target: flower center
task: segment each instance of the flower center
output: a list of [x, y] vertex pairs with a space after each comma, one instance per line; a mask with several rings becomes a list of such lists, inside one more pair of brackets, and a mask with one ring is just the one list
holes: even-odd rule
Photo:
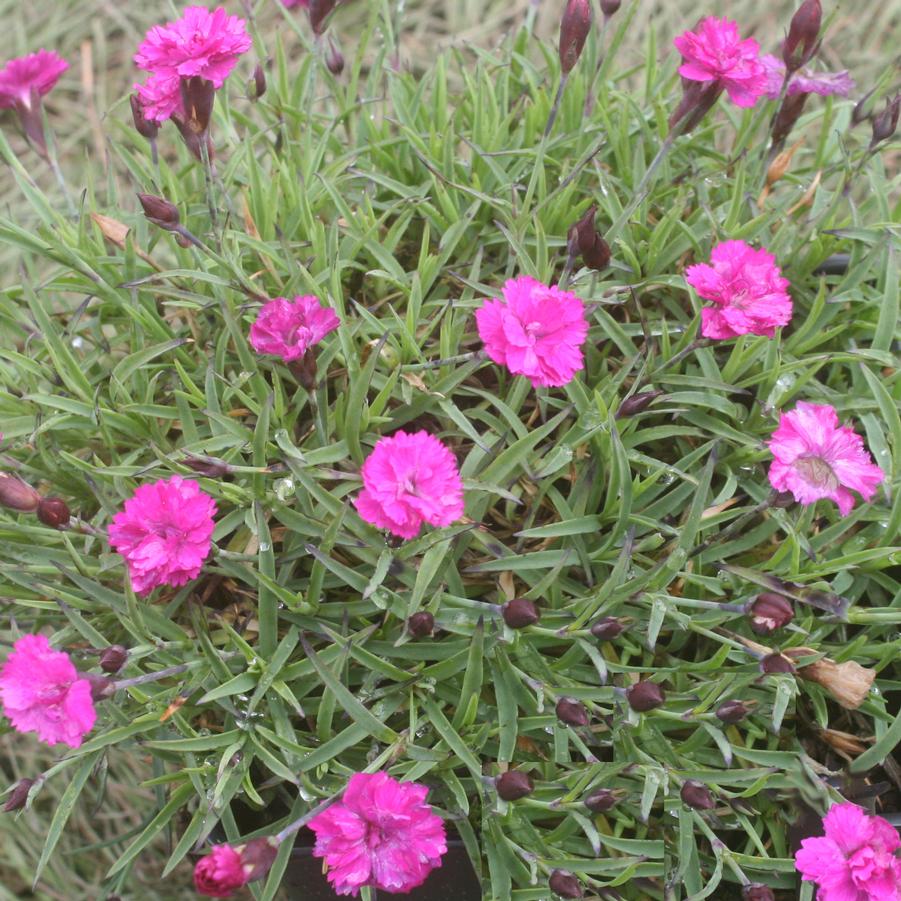
[[829, 464], [819, 456], [813, 455], [807, 455], [796, 460], [794, 464], [795, 468], [807, 482], [819, 488], [829, 491], [833, 491], [839, 487], [840, 482]]
[[38, 699], [42, 707], [51, 708], [56, 708], [64, 702], [70, 686], [66, 683], [45, 686], [38, 694]]

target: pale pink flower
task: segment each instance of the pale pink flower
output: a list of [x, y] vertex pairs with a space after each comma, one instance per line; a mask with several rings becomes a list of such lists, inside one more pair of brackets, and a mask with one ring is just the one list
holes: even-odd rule
[[0, 673], [0, 697], [4, 712], [18, 732], [36, 732], [40, 740], [50, 744], [63, 743], [73, 748], [80, 747], [84, 735], [94, 727], [96, 717], [90, 682], [80, 676], [67, 654], [53, 649], [45, 635], [24, 635], [17, 640]]
[[708, 84], [715, 84], [721, 89], [725, 89], [731, 101], [740, 107], [752, 107], [767, 88], [767, 77], [765, 69], [759, 58], [759, 45], [755, 39], [741, 39], [735, 22], [724, 18], [708, 17], [701, 22], [696, 31], [687, 31], [675, 38], [674, 43], [684, 60], [678, 71], [685, 79]]
[[[833, 95], [847, 97], [856, 85], [847, 70], [831, 73], [819, 73], [803, 67], [791, 76], [787, 90], [788, 96], [806, 93], [814, 93], [824, 96]], [[786, 70], [784, 62], [774, 55], [768, 54], [761, 57], [761, 61], [765, 67], [767, 79], [766, 96], [770, 99], [779, 99]]]
[[792, 315], [792, 301], [787, 291], [790, 282], [782, 276], [774, 257], [764, 249], [756, 250], [741, 240], [730, 240], [719, 244], [712, 249], [711, 264], [699, 264], [686, 268], [685, 279], [697, 292], [700, 297], [712, 301], [715, 306], [702, 308], [701, 335], [714, 339], [725, 339], [747, 334], [773, 337], [776, 328], [788, 324]]
[[329, 870], [328, 879], [337, 895], [358, 895], [361, 886], [371, 886], [389, 893], [406, 893], [423, 883], [432, 869], [441, 865], [441, 859], [447, 849], [444, 823], [426, 802], [428, 787], [419, 784], [399, 782], [383, 771], [373, 774], [358, 773], [352, 776], [341, 800], [318, 815], [308, 825], [317, 834], [313, 855], [324, 858]]
[[901, 859], [896, 855], [901, 843], [897, 830], [881, 817], [867, 815], [857, 804], [841, 803], [832, 806], [823, 820], [825, 835], [804, 839], [795, 855], [795, 864], [804, 881], [814, 882], [817, 887], [817, 901], [901, 901]]
[[211, 83], [216, 89], [220, 88], [234, 67], [239, 56], [251, 48], [252, 42], [243, 19], [227, 13], [222, 6], [211, 12], [203, 7], [188, 7], [181, 18], [162, 26], [155, 26], [148, 31], [134, 58], [136, 65], [152, 74], [145, 84], [136, 86], [146, 118], [160, 122], [181, 111], [180, 79], [198, 77]]
[[554, 286], [550, 287], [528, 276], [522, 276], [505, 282], [502, 299], [495, 298], [486, 302], [475, 313], [478, 331], [489, 357], [495, 362], [506, 367], [514, 374], [527, 376], [534, 386], [560, 387], [567, 384], [584, 365], [582, 350], [588, 331], [583, 302], [578, 296]]
[[146, 594], [161, 585], [181, 586], [197, 576], [210, 549], [217, 503], [194, 481], [175, 475], [168, 479], [140, 486], [125, 503], [123, 510], [116, 514], [109, 528], [109, 540], [114, 549], [125, 557], [134, 589], [138, 594]]
[[41, 96], [46, 95], [55, 85], [60, 77], [69, 67], [69, 63], [60, 57], [56, 52], [42, 49], [35, 53], [12, 59], [0, 70], [0, 108], [12, 108], [18, 105], [30, 108], [32, 101], [32, 91]]
[[441, 441], [424, 431], [409, 434], [398, 430], [389, 437], [380, 438], [361, 469], [364, 487], [355, 502], [359, 514], [365, 521], [405, 539], [412, 539], [418, 535], [424, 522], [437, 527], [446, 527], [464, 514], [463, 487], [454, 455]]
[[833, 406], [799, 402], [794, 410], [781, 414], [779, 423], [768, 444], [774, 458], [769, 471], [769, 480], [776, 491], [789, 491], [800, 504], [808, 505], [825, 498], [835, 501], [842, 515], [847, 515], [854, 506], [855, 500], [849, 489], [856, 491], [868, 502], [884, 478], [884, 472], [873, 462], [860, 437], [848, 426], [841, 426]]
[[327, 334], [339, 327], [340, 319], [331, 309], [323, 306], [316, 296], [296, 296], [292, 302], [279, 297], [269, 301], [262, 307], [250, 329], [250, 343], [257, 352], [279, 356], [287, 362], [301, 358], [308, 348], [317, 343]]

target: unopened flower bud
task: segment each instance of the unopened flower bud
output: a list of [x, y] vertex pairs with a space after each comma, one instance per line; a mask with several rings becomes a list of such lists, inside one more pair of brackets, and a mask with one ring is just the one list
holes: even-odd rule
[[78, 675], [89, 682], [91, 687], [91, 696], [94, 701], [99, 701], [109, 697], [115, 692], [114, 683], [112, 679], [94, 673], [86, 672]]
[[665, 393], [657, 389], [634, 394], [622, 402], [615, 413], [615, 419], [624, 418], [636, 415], [642, 412], [657, 398]]
[[593, 636], [601, 640], [612, 640], [618, 637], [626, 628], [624, 624], [617, 618], [608, 616], [600, 619], [592, 625], [590, 631]]
[[800, 117], [809, 96], [806, 92], [785, 97], [774, 119], [771, 134], [772, 143], [776, 146], [782, 145], [794, 127]]
[[600, 0], [600, 7], [605, 19], [608, 19], [617, 13], [621, 6], [621, 0]]
[[234, 467], [219, 458], [196, 455], [188, 453], [179, 462], [201, 475], [211, 478], [219, 479], [234, 471]]
[[887, 140], [893, 136], [897, 128], [901, 111], [901, 92], [893, 98], [886, 101], [886, 105], [883, 111], [873, 117], [872, 128], [872, 136], [870, 144], [870, 150], [881, 142]]
[[822, 9], [820, 0], [804, 0], [792, 18], [789, 29], [788, 35], [783, 45], [783, 60], [790, 74], [809, 62], [817, 48], [818, 38], [822, 20]]
[[330, 34], [328, 40], [328, 46], [326, 50], [325, 57], [326, 66], [332, 75], [337, 76], [343, 72], [345, 65], [345, 59], [339, 48]]
[[41, 498], [38, 492], [25, 482], [14, 475], [6, 473], [0, 473], [0, 506], [16, 511], [29, 513], [33, 512], [38, 508]]
[[751, 709], [742, 701], [733, 699], [723, 702], [717, 709], [715, 713], [716, 717], [722, 722], [728, 724], [733, 724], [739, 722], [747, 716]]
[[780, 653], [772, 653], [763, 657], [760, 661], [760, 670], [765, 674], [783, 674], [794, 673], [795, 669], [790, 660]]
[[105, 673], [112, 674], [118, 673], [127, 661], [128, 657], [128, 652], [126, 648], [121, 645], [111, 645], [102, 651], [99, 658], [99, 663], [100, 667]]
[[694, 780], [688, 780], [683, 785], [680, 792], [680, 796], [683, 803], [692, 809], [703, 810], [710, 810], [714, 808], [716, 804], [712, 794], [708, 788], [701, 782]]
[[564, 75], [568, 74], [573, 68], [581, 55], [586, 39], [591, 29], [592, 17], [592, 10], [590, 0], [568, 0], [561, 22], [559, 53], [561, 68]]
[[267, 89], [267, 82], [265, 72], [261, 63], [257, 63], [254, 69], [249, 87], [249, 95], [251, 100], [256, 100], [262, 97], [265, 93]]
[[769, 634], [793, 621], [794, 613], [791, 601], [779, 594], [767, 592], [757, 596], [746, 608], [751, 628], [755, 633], [760, 635]]
[[141, 204], [146, 218], [152, 223], [166, 230], [173, 230], [179, 225], [180, 217], [177, 207], [166, 199], [148, 194], [138, 193], [138, 198]]
[[145, 117], [143, 105], [140, 100], [137, 94], [132, 94], [129, 99], [133, 118], [134, 127], [139, 134], [148, 140], [153, 140], [157, 137], [159, 130], [159, 124], [156, 122]]
[[68, 526], [70, 519], [70, 511], [67, 504], [60, 497], [42, 497], [39, 503], [37, 511], [37, 517], [43, 524], [53, 528], [60, 529]]
[[587, 808], [594, 813], [602, 813], [611, 809], [617, 803], [618, 799], [614, 791], [602, 788], [594, 791], [584, 799], [584, 803]]
[[210, 854], [200, 859], [195, 866], [194, 875], [194, 885], [198, 893], [211, 897], [221, 898], [230, 897], [232, 892], [250, 882], [264, 878], [273, 864], [278, 852], [278, 843], [274, 837], [255, 839], [243, 845], [230, 846], [226, 844], [213, 846]]
[[278, 852], [278, 843], [273, 837], [266, 837], [252, 840], [245, 845], [236, 847], [240, 854], [244, 871], [248, 882], [259, 880], [267, 875], [273, 864]]
[[537, 606], [533, 601], [523, 598], [518, 598], [507, 602], [501, 608], [502, 616], [507, 626], [512, 629], [521, 629], [535, 624], [541, 619]]
[[595, 271], [602, 271], [608, 267], [611, 257], [611, 250], [609, 246], [597, 230], [595, 225], [597, 206], [593, 204], [580, 219], [570, 227], [568, 234], [568, 251], [572, 257], [581, 256], [585, 266]]
[[310, 0], [309, 7], [309, 16], [312, 29], [315, 35], [321, 35], [325, 30], [327, 20], [337, 4], [337, 0]]
[[556, 869], [552, 873], [549, 879], [549, 888], [558, 896], [565, 899], [580, 899], [584, 897], [582, 886], [578, 879], [570, 873], [560, 869]]
[[505, 801], [512, 802], [530, 795], [534, 789], [533, 782], [527, 774], [517, 770], [508, 770], [495, 779], [495, 787], [499, 797]]
[[761, 883], [749, 883], [742, 888], [742, 901], [775, 901], [775, 895], [771, 888]]
[[409, 617], [406, 624], [408, 633], [415, 638], [423, 638], [431, 636], [433, 632], [435, 624], [435, 620], [433, 614], [427, 611], [418, 611]]
[[31, 788], [35, 783], [34, 779], [22, 778], [12, 789], [7, 796], [2, 809], [6, 812], [14, 812], [23, 809], [27, 801], [28, 795]]
[[639, 681], [626, 689], [626, 696], [629, 706], [637, 712], [646, 712], [661, 706], [665, 701], [665, 692], [658, 684], [650, 681]]
[[556, 704], [555, 711], [558, 719], [565, 724], [576, 727], [582, 727], [588, 725], [590, 718], [588, 710], [583, 703], [573, 698], [563, 697], [558, 700]]

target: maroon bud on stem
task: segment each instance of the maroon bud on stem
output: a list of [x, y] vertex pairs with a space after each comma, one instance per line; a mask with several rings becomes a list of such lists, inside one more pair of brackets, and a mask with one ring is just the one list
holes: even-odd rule
[[637, 712], [647, 712], [663, 705], [665, 701], [665, 693], [659, 685], [650, 681], [639, 681], [626, 689], [626, 698], [630, 707]]
[[587, 726], [590, 720], [589, 712], [583, 703], [574, 698], [563, 697], [558, 700], [556, 704], [555, 711], [558, 719], [564, 724], [575, 727], [580, 727]]
[[345, 59], [339, 48], [331, 35], [328, 36], [328, 46], [326, 50], [325, 57], [326, 66], [332, 75], [337, 76], [343, 72], [345, 65]]
[[215, 457], [200, 456], [188, 453], [184, 458], [179, 461], [184, 465], [201, 475], [211, 478], [221, 478], [229, 474], [234, 471], [234, 467], [229, 464], [225, 461]]
[[594, 813], [602, 813], [610, 810], [617, 803], [618, 799], [614, 791], [602, 788], [594, 791], [584, 799], [584, 803], [587, 808]]
[[818, 44], [818, 38], [822, 20], [822, 9], [820, 0], [804, 0], [792, 18], [789, 29], [788, 35], [783, 45], [783, 60], [790, 74], [809, 62], [816, 51]]
[[891, 138], [896, 132], [899, 121], [899, 113], [901, 113], [901, 92], [890, 100], [887, 100], [885, 109], [873, 118], [872, 127], [872, 136], [869, 147], [871, 150], [878, 144]]
[[759, 595], [745, 607], [752, 631], [760, 635], [770, 634], [778, 629], [783, 627], [792, 621], [794, 617], [794, 613], [791, 601], [779, 594], [768, 592]]
[[795, 668], [789, 659], [785, 656], [779, 653], [772, 653], [765, 656], [761, 659], [759, 664], [761, 672], [765, 674], [789, 674], [795, 672]]
[[592, 23], [592, 9], [590, 0], [568, 0], [562, 19], [561, 24], [559, 47], [559, 55], [562, 73], [566, 75], [573, 69], [581, 54]]
[[670, 117], [669, 124], [671, 131], [679, 127], [680, 133], [687, 134], [702, 121], [707, 112], [713, 107], [723, 90], [721, 84], [717, 81], [706, 83], [685, 80], [683, 84], [683, 96], [677, 108]]
[[265, 837], [251, 840], [243, 846], [238, 846], [234, 849], [240, 854], [242, 866], [248, 882], [260, 880], [266, 876], [274, 863], [278, 852], [278, 841], [273, 837]]
[[100, 667], [105, 673], [112, 674], [118, 673], [128, 660], [128, 652], [126, 648], [119, 644], [109, 646], [102, 651], [99, 658], [99, 663]]
[[180, 78], [180, 86], [182, 101], [185, 113], [184, 122], [193, 134], [199, 136], [204, 135], [208, 132], [216, 93], [213, 83], [198, 76]]
[[435, 624], [435, 620], [433, 614], [427, 611], [418, 611], [409, 617], [406, 624], [408, 633], [415, 638], [425, 638], [431, 636], [433, 632]]
[[593, 636], [601, 640], [612, 640], [616, 638], [625, 631], [625, 625], [617, 618], [608, 616], [600, 619], [592, 625], [590, 631]]
[[622, 402], [615, 413], [615, 419], [624, 418], [636, 415], [642, 412], [656, 399], [664, 394], [663, 390], [654, 390], [642, 392], [633, 395]]
[[70, 511], [65, 501], [58, 497], [42, 497], [38, 505], [37, 514], [38, 518], [43, 524], [53, 528], [59, 529], [66, 528], [70, 521]]
[[580, 899], [584, 897], [582, 886], [578, 879], [570, 873], [563, 870], [557, 869], [552, 872], [549, 881], [549, 888], [558, 896], [565, 899]]
[[747, 716], [751, 709], [742, 701], [733, 699], [723, 702], [717, 709], [715, 713], [716, 717], [722, 722], [728, 724], [733, 724], [739, 722]]
[[536, 605], [533, 601], [523, 598], [519, 598], [506, 602], [501, 609], [502, 616], [507, 626], [512, 629], [521, 629], [536, 624], [540, 618], [540, 614]]
[[139, 193], [138, 198], [141, 204], [146, 218], [152, 223], [165, 230], [173, 231], [179, 226], [180, 218], [177, 207], [166, 199], [152, 195]]
[[257, 100], [265, 94], [267, 89], [267, 81], [264, 69], [261, 63], [257, 63], [254, 69], [252, 77], [252, 88], [250, 94], [251, 100]]
[[709, 789], [701, 782], [694, 780], [688, 780], [683, 785], [680, 792], [680, 797], [684, 804], [693, 809], [702, 810], [712, 810], [716, 805], [713, 796]]
[[609, 19], [618, 12], [621, 6], [621, 0], [600, 0], [600, 4], [601, 10], [605, 19]]
[[749, 883], [742, 888], [742, 901], [775, 901], [775, 896], [773, 890], [764, 884], [760, 883]]
[[793, 95], [787, 95], [784, 99], [774, 120], [771, 133], [771, 138], [774, 145], [781, 146], [791, 132], [801, 115], [809, 96], [806, 92]]
[[91, 693], [93, 701], [99, 701], [109, 697], [115, 692], [113, 680], [99, 674], [89, 673], [81, 673], [80, 677], [87, 680], [91, 686]]
[[6, 812], [14, 812], [23, 809], [27, 801], [28, 795], [30, 790], [35, 783], [34, 779], [22, 778], [12, 789], [7, 796], [2, 809]]
[[39, 493], [25, 482], [14, 475], [6, 473], [0, 473], [0, 506], [16, 511], [31, 513], [38, 509], [41, 499]]
[[611, 250], [609, 246], [597, 230], [595, 224], [597, 205], [592, 205], [580, 219], [568, 231], [568, 252], [574, 258], [581, 255], [585, 267], [596, 271], [603, 271], [609, 264], [611, 257]]
[[131, 108], [134, 126], [137, 132], [147, 140], [153, 140], [157, 137], [159, 130], [159, 124], [152, 120], [147, 119], [144, 113], [144, 108], [137, 94], [132, 94], [129, 99]]
[[320, 35], [324, 33], [326, 26], [327, 20], [337, 5], [337, 0], [310, 0], [309, 9], [309, 16], [312, 29], [315, 35]]
[[527, 774], [517, 770], [509, 770], [495, 779], [495, 787], [499, 797], [505, 801], [512, 802], [528, 796], [533, 792], [534, 788], [533, 782]]

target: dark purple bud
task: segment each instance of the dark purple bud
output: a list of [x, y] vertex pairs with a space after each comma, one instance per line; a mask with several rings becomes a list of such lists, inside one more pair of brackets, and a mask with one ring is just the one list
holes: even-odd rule
[[636, 415], [642, 412], [657, 398], [665, 393], [657, 389], [648, 391], [637, 393], [623, 401], [618, 408], [615, 414], [615, 418], [619, 419]]
[[685, 805], [694, 809], [701, 810], [710, 810], [714, 808], [716, 804], [712, 794], [708, 788], [701, 782], [694, 780], [688, 780], [683, 785], [680, 792], [681, 799]]
[[28, 795], [31, 788], [35, 783], [34, 779], [23, 778], [17, 783], [9, 793], [2, 809], [6, 812], [14, 812], [23, 809], [27, 801]]
[[590, 0], [568, 0], [561, 22], [559, 53], [561, 68], [564, 75], [568, 74], [578, 61], [591, 28], [592, 18], [592, 9]]
[[595, 225], [597, 206], [593, 204], [580, 219], [568, 231], [568, 252], [572, 257], [581, 256], [585, 266], [595, 271], [602, 271], [608, 267], [611, 257], [611, 251], [609, 246], [597, 230]]
[[584, 897], [582, 886], [578, 879], [570, 873], [564, 870], [556, 869], [552, 873], [549, 879], [549, 888], [558, 896], [565, 899], [580, 899]]
[[29, 513], [33, 512], [38, 508], [41, 498], [38, 492], [25, 482], [14, 475], [6, 473], [0, 473], [0, 506], [16, 511]]
[[887, 140], [893, 136], [897, 128], [901, 111], [901, 92], [891, 99], [887, 100], [885, 109], [880, 113], [874, 116], [872, 124], [872, 137], [869, 145], [871, 149], [881, 142]]
[[196, 455], [188, 453], [179, 462], [201, 475], [211, 478], [221, 478], [234, 471], [234, 467], [219, 458]]
[[601, 640], [612, 640], [618, 637], [626, 628], [624, 624], [617, 618], [608, 616], [600, 619], [592, 625], [590, 630], [592, 635]]
[[650, 681], [639, 681], [625, 690], [627, 701], [632, 709], [638, 712], [646, 712], [661, 706], [665, 701], [665, 692], [658, 684]]
[[507, 602], [501, 608], [502, 616], [507, 626], [512, 629], [521, 629], [536, 624], [541, 618], [537, 607], [533, 601], [523, 598], [518, 598]]
[[718, 707], [715, 714], [720, 721], [727, 724], [733, 724], [739, 722], [747, 716], [751, 709], [743, 702], [739, 700], [727, 700]]
[[308, 349], [301, 357], [291, 361], [288, 365], [290, 370], [299, 384], [308, 391], [312, 391], [316, 387], [317, 365], [315, 353]]
[[267, 81], [264, 69], [261, 63], [257, 63], [253, 71], [250, 95], [250, 99], [256, 100], [262, 97], [265, 93], [267, 89]]
[[328, 46], [326, 50], [325, 57], [326, 66], [332, 75], [337, 76], [343, 72], [345, 65], [345, 59], [339, 48], [330, 34], [328, 40]]
[[760, 670], [765, 674], [778, 674], [795, 673], [795, 668], [789, 659], [780, 653], [772, 653], [763, 657], [760, 661]]
[[115, 692], [113, 680], [98, 674], [88, 672], [86, 673], [80, 673], [80, 678], [86, 679], [90, 683], [92, 698], [95, 701], [99, 701], [109, 697]]
[[163, 229], [171, 231], [178, 227], [180, 220], [179, 212], [176, 206], [167, 200], [153, 195], [138, 193], [138, 198], [142, 206], [146, 218], [152, 223]]
[[575, 699], [567, 697], [562, 697], [557, 701], [555, 709], [557, 717], [561, 722], [570, 726], [577, 727], [587, 726], [590, 720], [589, 712], [583, 703]]
[[68, 527], [70, 519], [70, 511], [65, 501], [58, 497], [42, 497], [38, 505], [37, 514], [38, 518], [43, 524], [53, 528], [60, 529]]
[[527, 774], [517, 770], [509, 770], [495, 779], [495, 788], [500, 798], [509, 802], [515, 801], [530, 795], [534, 789], [533, 782]]
[[415, 638], [425, 638], [431, 636], [433, 632], [435, 624], [435, 620], [433, 614], [427, 611], [418, 611], [409, 617], [406, 624], [408, 633]]
[[619, 801], [614, 791], [602, 788], [594, 791], [585, 799], [584, 804], [591, 811], [595, 813], [602, 813], [611, 809]]
[[241, 860], [241, 866], [244, 872], [247, 882], [258, 881], [267, 875], [273, 864], [278, 852], [278, 841], [273, 837], [265, 837], [252, 840], [242, 846], [236, 846], [235, 850], [239, 853]]
[[600, 4], [601, 10], [605, 19], [608, 19], [617, 13], [621, 6], [621, 0], [600, 0]]
[[786, 625], [794, 619], [794, 613], [791, 601], [779, 594], [767, 592], [757, 596], [751, 603], [746, 606], [746, 610], [751, 628], [757, 634], [762, 635], [769, 634]]
[[132, 94], [129, 99], [135, 128], [138, 133], [148, 140], [153, 140], [157, 137], [159, 130], [159, 124], [152, 120], [146, 118], [144, 112], [144, 108], [137, 94]]
[[771, 137], [774, 145], [781, 145], [791, 132], [800, 117], [809, 96], [806, 92], [785, 97], [773, 122]]
[[118, 673], [128, 660], [128, 652], [126, 648], [120, 645], [111, 645], [103, 650], [100, 655], [99, 660], [100, 667], [105, 673], [112, 674]]
[[327, 20], [337, 5], [337, 0], [310, 0], [309, 7], [309, 16], [312, 29], [315, 35], [321, 35], [325, 30]]
[[683, 81], [683, 95], [681, 101], [669, 120], [670, 129], [674, 129], [679, 125], [681, 133], [686, 134], [699, 124], [707, 113], [714, 105], [722, 91], [722, 87], [719, 81], [705, 82]]
[[775, 901], [775, 896], [773, 890], [767, 886], [761, 883], [750, 883], [742, 888], [742, 901]]
[[817, 48], [819, 32], [822, 20], [822, 9], [820, 0], [804, 0], [792, 18], [789, 29], [788, 35], [783, 45], [783, 60], [789, 72], [794, 72], [811, 60]]

